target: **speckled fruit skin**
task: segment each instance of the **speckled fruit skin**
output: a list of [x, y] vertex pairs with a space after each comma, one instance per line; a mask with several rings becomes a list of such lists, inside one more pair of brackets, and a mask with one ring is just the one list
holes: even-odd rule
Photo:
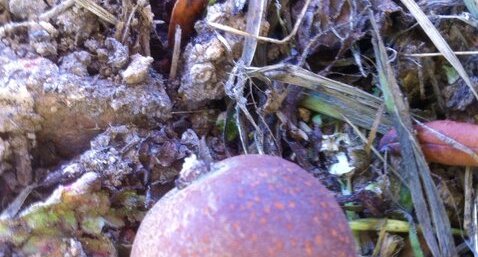
[[355, 244], [345, 216], [330, 192], [312, 176], [295, 164], [277, 157], [256, 155], [246, 155], [229, 158], [214, 165], [214, 171], [183, 189], [172, 191], [155, 204], [145, 217], [137, 233], [130, 257], [263, 257], [267, 256], [280, 257], [350, 257], [355, 256]]

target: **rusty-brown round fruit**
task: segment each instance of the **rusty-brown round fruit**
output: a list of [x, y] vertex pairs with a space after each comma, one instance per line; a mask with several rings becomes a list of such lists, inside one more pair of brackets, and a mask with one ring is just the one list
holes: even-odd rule
[[322, 257], [349, 257], [356, 256], [353, 238], [346, 219], [341, 209], [330, 192], [311, 175], [295, 164], [277, 157], [258, 155], [245, 155], [233, 157], [217, 163], [213, 167], [214, 171], [181, 190], [174, 190], [158, 201], [145, 217], [138, 231], [133, 245], [131, 257], [266, 257], [303, 257], [307, 256]]

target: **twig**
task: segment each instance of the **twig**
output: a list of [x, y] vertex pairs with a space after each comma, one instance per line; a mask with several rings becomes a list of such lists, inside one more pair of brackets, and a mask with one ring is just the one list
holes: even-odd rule
[[[247, 101], [244, 95], [244, 90], [245, 84], [249, 78], [244, 75], [245, 66], [250, 66], [256, 51], [257, 45], [257, 39], [249, 37], [245, 39], [241, 57], [232, 70], [228, 80], [225, 85], [225, 91], [228, 96], [236, 102], [236, 108], [238, 123], [240, 126], [240, 115], [239, 111], [242, 111], [255, 130], [255, 142], [258, 153], [263, 154], [263, 135], [261, 130], [248, 110], [246, 106]], [[249, 2], [249, 9], [246, 18], [247, 18], [246, 31], [252, 35], [259, 36], [261, 25], [267, 4], [267, 0], [254, 0]], [[241, 142], [244, 147], [245, 143], [241, 138]], [[239, 132], [241, 133], [241, 127], [239, 126]]]
[[473, 174], [470, 166], [465, 167], [464, 186], [464, 222], [463, 226], [465, 230], [467, 235], [471, 237], [473, 233], [472, 211], [474, 202], [473, 191]]

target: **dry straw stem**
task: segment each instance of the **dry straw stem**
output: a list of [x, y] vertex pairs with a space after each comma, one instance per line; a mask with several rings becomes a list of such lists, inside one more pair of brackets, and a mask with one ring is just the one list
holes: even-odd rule
[[73, 6], [76, 0], [66, 0], [55, 6], [51, 9], [40, 15], [39, 19], [44, 21], [48, 21], [49, 19], [57, 17], [59, 15], [68, 9], [72, 6]]
[[181, 41], [182, 31], [180, 25], [178, 25], [180, 24], [176, 25], [175, 32], [174, 45], [172, 57], [171, 66], [169, 77], [171, 79], [175, 79], [177, 74], [177, 70], [181, 51]]
[[272, 38], [266, 37], [261, 36], [239, 30], [228, 26], [213, 22], [208, 22], [208, 26], [209, 25], [214, 28], [238, 35], [243, 36], [250, 38], [257, 39], [255, 40], [260, 41], [278, 44], [284, 44], [286, 43], [294, 37], [298, 30], [307, 10], [309, 5], [310, 5], [311, 0], [306, 0], [306, 1], [290, 34], [284, 38], [280, 40]]
[[[468, 237], [471, 238], [475, 238], [476, 232], [476, 228], [472, 218], [474, 199], [473, 177], [472, 168], [468, 165], [465, 170], [464, 183], [464, 216], [463, 220], [464, 220], [463, 226]], [[473, 239], [472, 242], [473, 245]]]
[[376, 58], [378, 78], [384, 96], [387, 112], [394, 116], [396, 130], [399, 137], [403, 159], [401, 171], [408, 180], [408, 186], [410, 190], [417, 218], [422, 228], [424, 238], [433, 256], [445, 256], [453, 257], [458, 255], [453, 240], [450, 223], [445, 209], [444, 204], [438, 194], [438, 191], [431, 176], [431, 173], [419, 144], [411, 131], [413, 130], [412, 123], [407, 103], [405, 102], [395, 77], [394, 73], [387, 55], [385, 46], [379, 33], [378, 27], [373, 12], [369, 10], [369, 15], [373, 30], [373, 37], [372, 41]]
[[126, 41], [127, 36], [128, 36], [131, 23], [138, 7], [138, 5], [136, 4], [131, 11], [127, 21], [124, 27], [125, 27], [123, 34], [121, 38], [121, 42], [124, 44]]
[[414, 121], [421, 127], [437, 138], [442, 142], [453, 148], [458, 150], [467, 154], [471, 157], [477, 162], [478, 162], [478, 156], [473, 149], [462, 143], [461, 143], [454, 139], [444, 134], [443, 134], [429, 126], [415, 119]]
[[473, 18], [478, 19], [478, 1], [476, 0], [464, 0], [465, 5], [470, 13], [473, 17]]
[[[426, 57], [431, 57], [444, 56], [443, 53], [439, 52], [437, 53], [425, 53], [407, 54], [401, 54], [402, 56], [411, 57], [417, 57], [421, 58]], [[459, 55], [478, 55], [478, 51], [455, 51], [454, 54], [458, 56]]]
[[[382, 248], [384, 239], [386, 236], [387, 231], [386, 230], [386, 226], [384, 226], [382, 225], [380, 230], [378, 233], [378, 237], [377, 241], [375, 245], [375, 247], [372, 253], [372, 257], [376, 257], [379, 256], [381, 248]], [[384, 224], [386, 224], [387, 220], [388, 219], [384, 219]]]
[[[397, 233], [408, 233], [410, 229], [410, 224], [406, 221], [390, 219], [366, 218], [358, 219], [349, 221], [349, 225], [353, 231], [380, 231], [384, 226], [386, 232]], [[453, 235], [458, 236], [462, 235], [463, 231], [459, 229], [453, 228], [452, 231]], [[421, 232], [423, 230], [419, 227]]]
[[97, 15], [100, 18], [114, 25], [117, 23], [117, 19], [113, 15], [97, 4], [90, 0], [66, 0], [55, 6], [49, 10], [40, 15], [38, 18], [39, 21], [35, 21], [15, 22], [8, 23], [0, 27], [0, 37], [4, 37], [7, 32], [11, 32], [17, 29], [25, 27], [32, 27], [40, 25], [50, 33], [56, 33], [56, 29], [52, 25], [47, 22], [56, 17], [67, 10], [72, 7], [75, 3]]
[[[335, 118], [344, 121], [344, 116], [350, 119], [353, 124], [370, 130], [373, 126], [377, 114], [383, 104], [382, 99], [357, 88], [346, 84], [311, 72], [298, 66], [287, 64], [278, 64], [259, 68], [255, 67], [251, 67], [245, 70], [249, 76], [257, 77], [264, 80], [274, 80], [303, 87], [312, 91], [304, 99], [301, 103], [302, 106]], [[389, 114], [384, 114], [377, 129], [381, 133], [385, 133], [392, 128], [392, 122]]]
[[465, 82], [477, 100], [478, 100], [478, 93], [476, 92], [470, 79], [459, 60], [445, 40], [440, 33], [434, 26], [425, 14], [420, 8], [414, 0], [401, 0], [402, 3], [407, 7], [410, 12], [415, 18], [424, 31], [428, 36], [437, 48], [450, 63], [454, 67]]
[[478, 189], [475, 189], [475, 196], [474, 200], [472, 204], [473, 204], [472, 211], [473, 209], [472, 216], [472, 221], [473, 221], [472, 225], [474, 230], [470, 234], [471, 239], [473, 243], [472, 249], [476, 257], [478, 250], [478, 236], [477, 231], [478, 223], [477, 225], [478, 216], [478, 212], [477, 214], [478, 208], [478, 198], [476, 197], [478, 194]]
[[[353, 124], [351, 120], [349, 120], [346, 116], [342, 115], [343, 120], [349, 124], [353, 129], [356, 135], [358, 135], [360, 139], [361, 139], [363, 143], [368, 144], [370, 139], [370, 137], [368, 141], [367, 139], [359, 129]], [[384, 158], [376, 148], [372, 145], [370, 145], [370, 148], [375, 155], [385, 164], [386, 162], [386, 158]], [[392, 167], [389, 168], [396, 177], [406, 186], [408, 185], [404, 182], [406, 182], [399, 172]], [[373, 128], [375, 127], [372, 127], [371, 133], [373, 133]]]
[[114, 15], [113, 15], [103, 8], [91, 0], [75, 0], [76, 4], [77, 4], [93, 13], [103, 20], [113, 25], [116, 25], [117, 21], [117, 20]]
[[[246, 28], [247, 33], [255, 37], [246, 37], [242, 51], [242, 55], [233, 68], [228, 80], [225, 85], [225, 91], [228, 96], [236, 102], [236, 105], [238, 124], [241, 124], [240, 117], [241, 119], [240, 110], [244, 114], [255, 130], [254, 135], [255, 143], [258, 153], [263, 153], [263, 135], [262, 131], [257, 124], [247, 108], [246, 105], [247, 100], [244, 96], [244, 89], [245, 85], [248, 80], [243, 71], [245, 67], [250, 66], [255, 54], [257, 46], [257, 41], [256, 37], [260, 34], [261, 24], [267, 8], [267, 0], [250, 0], [249, 5], [248, 12], [246, 16], [247, 23]], [[244, 137], [241, 136], [241, 142], [245, 151], [247, 152], [245, 145]], [[239, 126], [239, 135], [245, 135], [242, 130], [241, 126]]]

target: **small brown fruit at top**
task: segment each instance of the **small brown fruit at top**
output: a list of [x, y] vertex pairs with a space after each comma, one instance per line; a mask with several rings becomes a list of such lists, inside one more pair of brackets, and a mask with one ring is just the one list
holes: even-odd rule
[[253, 257], [303, 257], [307, 256], [320, 257], [355, 257], [355, 244], [347, 221], [341, 209], [330, 192], [314, 177], [295, 164], [277, 157], [261, 155], [244, 155], [227, 159], [213, 165], [212, 171], [181, 190], [173, 190], [155, 204], [144, 219], [137, 233], [132, 251], [132, 257]]
[[173, 47], [176, 28], [176, 24], [180, 26], [182, 31], [182, 42], [190, 36], [194, 31], [194, 24], [204, 11], [208, 4], [208, 0], [177, 0], [173, 8], [170, 20], [168, 31], [168, 41], [169, 47]]
[[[446, 165], [461, 166], [478, 166], [478, 161], [471, 154], [478, 155], [478, 125], [467, 123], [448, 120], [437, 120], [415, 126], [417, 139], [420, 144], [425, 157], [429, 162], [438, 163]], [[390, 152], [396, 154], [400, 153], [400, 146], [398, 134], [395, 129], [391, 129], [381, 140], [379, 146], [380, 150], [390, 150]], [[464, 147], [464, 149], [459, 149]]]

